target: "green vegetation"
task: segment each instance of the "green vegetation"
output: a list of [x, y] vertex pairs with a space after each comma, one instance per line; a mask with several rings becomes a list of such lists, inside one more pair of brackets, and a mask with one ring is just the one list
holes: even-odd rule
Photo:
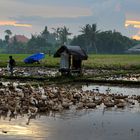
[[0, 57], [0, 67], [6, 66], [9, 59], [9, 56], [12, 55], [13, 57], [16, 61], [16, 65], [19, 66], [28, 66], [26, 67], [31, 66], [31, 67], [38, 66], [36, 67], [40, 66], [39, 67], [43, 66], [52, 67], [57, 67], [59, 64], [59, 58], [55, 58], [52, 56], [50, 56], [46, 55], [45, 59], [41, 60], [40, 63], [40, 64], [35, 63], [33, 64], [26, 64], [22, 61], [27, 57], [31, 55], [31, 54], [1, 54]]
[[[84, 61], [83, 62], [83, 67], [86, 68], [92, 68], [97, 69], [95, 68], [102, 69], [140, 69], [140, 55], [89, 55], [88, 60]], [[59, 58], [55, 58], [52, 56], [46, 55], [45, 59], [42, 60], [40, 64], [26, 64], [22, 61], [27, 57], [31, 55], [29, 54], [1, 54], [0, 57], [0, 66], [6, 66], [9, 58], [9, 55], [12, 55], [16, 61], [17, 62], [17, 66], [38, 66], [55, 67], [59, 67]]]
[[[71, 76], [65, 76], [67, 77], [59, 76], [54, 77], [42, 76], [15, 76], [1, 75], [1, 79], [2, 78], [6, 80], [16, 80], [34, 82], [41, 83], [54, 84], [54, 83], [57, 84], [57, 83], [61, 84], [75, 82], [88, 82], [105, 83], [116, 84], [120, 84], [133, 85], [131, 84], [137, 85], [135, 84], [139, 85], [140, 83], [139, 81], [125, 81], [119, 80], [121, 81], [116, 80], [110, 81], [104, 80], [107, 78], [105, 77], [110, 77], [118, 75], [119, 76], [120, 75], [133, 74], [140, 73], [140, 55], [89, 55], [89, 56], [88, 60], [84, 61], [83, 64], [83, 68], [90, 68], [95, 69], [95, 72], [91, 75], [75, 76], [77, 75]], [[9, 55], [12, 55], [15, 60], [16, 60], [17, 66], [36, 67], [53, 67], [58, 68], [59, 66], [59, 58], [55, 58], [52, 56], [50, 56], [46, 55], [46, 58], [42, 60], [40, 64], [26, 64], [22, 61], [27, 57], [31, 55], [30, 54], [1, 54], [0, 57], [0, 67], [6, 67], [9, 57]], [[97, 71], [99, 72], [96, 73], [96, 71]], [[100, 71], [101, 69], [101, 73]]]
[[[127, 50], [140, 42], [127, 37], [122, 35], [121, 33], [114, 30], [114, 31], [108, 30], [110, 31], [102, 31], [98, 30], [96, 24], [87, 24], [80, 29], [78, 30], [82, 33], [78, 35], [71, 38], [68, 37], [72, 34], [66, 26], [56, 28], [53, 28], [53, 32], [48, 31], [47, 25], [43, 31], [38, 34], [32, 35], [30, 39], [25, 42], [17, 39], [16, 36], [11, 37], [12, 35], [12, 31], [8, 30], [5, 31], [5, 38], [4, 40], [0, 39], [0, 53], [4, 53], [23, 54], [30, 54], [39, 52], [53, 54], [60, 46], [64, 44], [75, 45], [81, 46], [88, 54], [124, 54]], [[10, 39], [12, 38], [13, 40]]]
[[139, 69], [140, 67], [140, 55], [89, 55], [89, 56], [88, 60], [83, 63], [85, 67], [90, 68], [95, 68], [110, 69]]
[[44, 53], [49, 53], [53, 54], [58, 48], [61, 44], [64, 44], [68, 42], [69, 41], [68, 36], [72, 35], [71, 34], [66, 26], [55, 29], [53, 27], [54, 32], [53, 33], [49, 32], [47, 26], [45, 26], [45, 29], [38, 35], [32, 35], [30, 40], [27, 39], [27, 42], [24, 42], [24, 40], [22, 37], [23, 41], [19, 41], [17, 36], [13, 36], [13, 40], [11, 40], [11, 38], [12, 32], [10, 30], [6, 30], [5, 33], [5, 38], [4, 40], [0, 39], [0, 53], [4, 53], [9, 54], [9, 53], [18, 54], [25, 54], [41, 52]]

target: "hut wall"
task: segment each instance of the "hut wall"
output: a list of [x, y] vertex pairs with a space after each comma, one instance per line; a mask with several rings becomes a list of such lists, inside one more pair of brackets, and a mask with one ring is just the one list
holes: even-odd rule
[[69, 64], [70, 66], [69, 61], [69, 54], [64, 51], [65, 52], [61, 53], [60, 65], [60, 69], [69, 69]]
[[78, 70], [76, 69], [81, 69], [81, 67], [82, 61], [79, 57], [73, 56], [72, 63], [72, 69]]

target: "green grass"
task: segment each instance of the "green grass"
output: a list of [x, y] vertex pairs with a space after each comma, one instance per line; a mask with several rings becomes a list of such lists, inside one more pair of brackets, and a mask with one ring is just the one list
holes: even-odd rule
[[30, 54], [0, 54], [0, 67], [6, 66], [9, 60], [9, 56], [12, 55], [13, 57], [16, 61], [17, 66], [42, 66], [55, 67], [59, 66], [59, 59], [57, 58], [52, 57], [54, 56], [46, 56], [45, 59], [41, 60], [41, 63], [39, 64], [36, 63], [32, 64], [26, 64], [22, 61], [27, 57], [31, 55]]
[[[94, 68], [111, 69], [122, 69], [120, 68], [127, 69], [140, 69], [140, 55], [89, 55], [88, 60], [83, 61], [83, 66], [87, 68]], [[54, 67], [58, 67], [60, 59], [58, 58], [54, 58], [53, 56], [49, 56], [47, 55], [41, 62], [41, 64], [24, 64], [23, 60], [27, 57], [31, 55], [29, 54], [11, 54], [16, 61], [17, 62], [17, 66], [41, 66]], [[8, 61], [9, 57], [10, 54], [0, 54], [0, 65], [1, 67], [6, 66]]]
[[125, 69], [136, 68], [140, 68], [140, 55], [89, 55], [89, 57], [87, 61], [83, 61], [85, 62], [83, 63], [85, 67], [92, 68], [103, 68], [110, 69], [108, 68], [113, 69], [123, 68]]

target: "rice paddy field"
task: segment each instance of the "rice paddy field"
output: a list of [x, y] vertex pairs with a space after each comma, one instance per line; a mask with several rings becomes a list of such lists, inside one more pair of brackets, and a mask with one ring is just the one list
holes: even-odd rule
[[[0, 77], [1, 75], [0, 87], [0, 139], [11, 140], [11, 139], [16, 140], [22, 139], [23, 140], [77, 140], [94, 140], [92, 139], [101, 140], [140, 140], [140, 126], [138, 122], [140, 121], [140, 67], [140, 55], [89, 55], [88, 60], [83, 62], [84, 73], [82, 76], [74, 77], [52, 76], [58, 72], [59, 62], [59, 58], [55, 58], [47, 55], [39, 64], [26, 64], [22, 61], [31, 54], [1, 54], [0, 57]], [[9, 59], [9, 55], [12, 55], [16, 61], [17, 67], [16, 66], [14, 76], [9, 76], [6, 66]], [[104, 80], [111, 81], [108, 83], [95, 83], [94, 78], [97, 81]], [[115, 78], [111, 74], [118, 74]], [[88, 83], [88, 80], [92, 80], [93, 77], [93, 81]], [[112, 81], [116, 81], [116, 84], [113, 84]]]
[[87, 67], [92, 68], [96, 67], [95, 68], [97, 67], [106, 68], [127, 68], [125, 69], [129, 68], [127, 69], [132, 68], [140, 68], [140, 55], [89, 55], [89, 56], [88, 60], [84, 62], [84, 65]]
[[[110, 68], [116, 69], [120, 68], [127, 69], [139, 69], [140, 67], [140, 55], [95, 55], [93, 54], [88, 56], [88, 60], [83, 61], [83, 67], [88, 68], [99, 68], [112, 69]], [[27, 57], [31, 55], [29, 54], [1, 54], [0, 57], [0, 66], [6, 66], [8, 61], [9, 55], [12, 55], [16, 61], [17, 62], [17, 66], [41, 66], [54, 67], [58, 67], [59, 65], [59, 58], [54, 58], [53, 55], [51, 56], [46, 55], [45, 59], [43, 59], [39, 65], [37, 64], [29, 64], [31, 65], [24, 64], [23, 60]]]

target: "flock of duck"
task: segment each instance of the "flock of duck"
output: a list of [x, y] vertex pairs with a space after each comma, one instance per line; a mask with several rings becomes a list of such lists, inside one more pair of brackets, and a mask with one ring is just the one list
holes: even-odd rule
[[110, 77], [106, 78], [106, 80], [117, 80], [130, 81], [140, 81], [140, 74], [127, 74], [125, 75], [118, 75], [117, 77], [117, 75]]
[[102, 105], [107, 108], [109, 107], [124, 108], [129, 105], [135, 105], [135, 103], [140, 103], [140, 95], [136, 96], [136, 95], [131, 96], [120, 94], [112, 94], [110, 89], [106, 89], [106, 93], [100, 93], [99, 89], [94, 89], [91, 91], [83, 91], [82, 89], [78, 89], [74, 87], [68, 86], [62, 86], [61, 84], [61, 87], [53, 85], [51, 86], [48, 85], [44, 86], [40, 86], [38, 85], [34, 86], [29, 84], [25, 84], [17, 83], [10, 82], [6, 84], [2, 82], [0, 84], [0, 114], [9, 114], [12, 116], [27, 114], [31, 117], [31, 116], [35, 116], [37, 113], [42, 112], [44, 113], [50, 111], [58, 111], [60, 112], [66, 109], [70, 109], [73, 108], [77, 110], [82, 109], [94, 109], [101, 105]]
[[[42, 67], [32, 67], [34, 68], [28, 67], [15, 67], [14, 70], [14, 75], [19, 76], [37, 76], [35, 75], [40, 76], [52, 76], [50, 77], [54, 76], [53, 77], [57, 75], [61, 75], [60, 74], [57, 69]], [[0, 68], [0, 75], [9, 75], [8, 70], [5, 68]]]
[[[17, 76], [37, 76], [35, 75], [40, 76], [52, 76], [50, 77], [54, 76], [53, 77], [60, 75], [62, 75], [57, 71], [59, 70], [55, 69], [51, 68], [51, 69], [43, 67], [40, 68], [40, 67], [33, 68], [29, 67], [16, 67], [14, 70], [14, 74]], [[126, 74], [124, 75], [116, 75], [102, 78], [102, 79], [107, 80], [115, 80], [130, 81], [140, 81], [140, 74]], [[84, 75], [88, 75], [99, 74], [104, 73], [106, 74], [110, 72], [107, 70], [96, 70], [84, 69], [83, 72]], [[0, 68], [0, 75], [7, 75], [7, 73], [8, 73], [6, 68]]]

